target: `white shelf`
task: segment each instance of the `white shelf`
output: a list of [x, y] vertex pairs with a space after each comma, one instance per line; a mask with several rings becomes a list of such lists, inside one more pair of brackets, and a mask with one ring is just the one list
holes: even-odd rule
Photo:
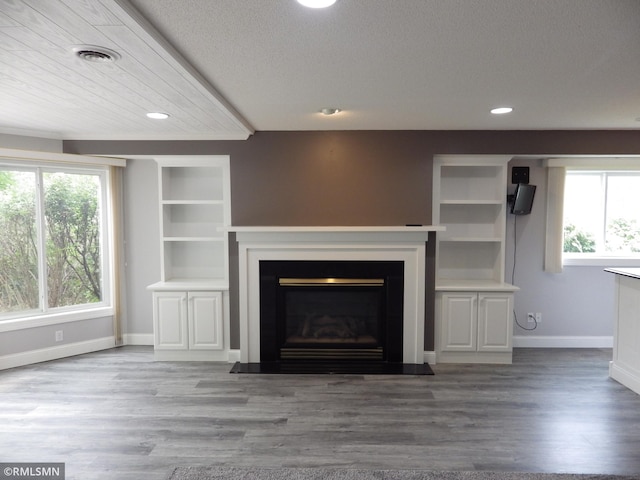
[[187, 203], [181, 202], [179, 203], [163, 203], [162, 208], [162, 219], [163, 233], [165, 238], [176, 237], [203, 237], [207, 238], [220, 236], [219, 227], [224, 226], [226, 222], [225, 217], [225, 208], [223, 204], [219, 202], [209, 202]]
[[174, 278], [169, 281], [161, 281], [148, 286], [148, 290], [157, 291], [205, 291], [218, 290], [225, 291], [229, 289], [228, 282], [213, 278], [208, 279]]
[[225, 242], [217, 241], [170, 241], [164, 242], [164, 259], [163, 280], [167, 281], [177, 278], [206, 279], [216, 279], [223, 280], [228, 278], [227, 271], [226, 246]]
[[160, 190], [159, 194], [161, 235], [161, 281], [173, 284], [194, 281], [200, 284], [228, 285], [228, 235], [224, 230], [230, 223], [230, 197], [229, 158], [225, 156], [205, 156], [189, 157], [179, 156], [157, 159]]
[[224, 171], [213, 163], [209, 166], [194, 166], [183, 163], [179, 165], [161, 165], [161, 201], [186, 201], [190, 202], [199, 201], [225, 201]]
[[506, 216], [506, 175], [508, 158], [499, 156], [438, 156], [434, 161], [433, 216], [434, 222], [446, 227], [446, 231], [436, 237], [436, 278], [457, 281], [473, 280], [501, 284], [504, 280], [504, 263]]
[[439, 176], [440, 186], [440, 202], [503, 202], [506, 196], [506, 192], [502, 185], [497, 184], [496, 179], [501, 176], [504, 165], [487, 164], [481, 165], [478, 161], [474, 166], [462, 161], [461, 165], [441, 163]]

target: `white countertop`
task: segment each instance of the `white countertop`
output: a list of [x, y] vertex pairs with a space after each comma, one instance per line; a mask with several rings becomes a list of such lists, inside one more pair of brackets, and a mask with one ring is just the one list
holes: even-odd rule
[[604, 270], [607, 272], [638, 279], [640, 279], [640, 268], [608, 268]]

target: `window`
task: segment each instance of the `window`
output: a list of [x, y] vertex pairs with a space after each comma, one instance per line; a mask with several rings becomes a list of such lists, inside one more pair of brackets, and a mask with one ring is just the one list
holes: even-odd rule
[[640, 258], [640, 183], [640, 173], [629, 171], [568, 170], [566, 172], [564, 193], [563, 250], [565, 259], [614, 258]]
[[25, 166], [0, 163], [0, 320], [49, 315], [110, 306], [110, 266], [108, 198], [108, 169], [104, 167], [81, 167]]

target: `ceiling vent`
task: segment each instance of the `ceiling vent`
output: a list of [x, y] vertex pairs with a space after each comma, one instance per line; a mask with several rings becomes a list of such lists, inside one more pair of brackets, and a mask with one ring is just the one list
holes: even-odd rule
[[72, 49], [75, 55], [85, 61], [97, 63], [110, 63], [114, 62], [120, 58], [120, 55], [116, 52], [108, 48], [90, 45], [81, 45], [79, 46], [74, 46]]

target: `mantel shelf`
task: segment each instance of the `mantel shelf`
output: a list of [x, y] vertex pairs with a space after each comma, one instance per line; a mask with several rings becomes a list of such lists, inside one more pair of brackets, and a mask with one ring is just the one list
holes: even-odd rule
[[427, 242], [430, 232], [445, 231], [445, 226], [293, 226], [232, 226], [222, 228], [221, 230], [235, 233], [239, 242], [261, 242], [273, 244], [298, 243], [315, 243], [324, 244], [341, 242], [346, 245], [364, 244], [362, 245], [423, 243]]
[[446, 227], [438, 225], [422, 225], [418, 226], [233, 226], [225, 227], [221, 230], [232, 232], [245, 233], [342, 233], [402, 233], [421, 232], [444, 231]]

